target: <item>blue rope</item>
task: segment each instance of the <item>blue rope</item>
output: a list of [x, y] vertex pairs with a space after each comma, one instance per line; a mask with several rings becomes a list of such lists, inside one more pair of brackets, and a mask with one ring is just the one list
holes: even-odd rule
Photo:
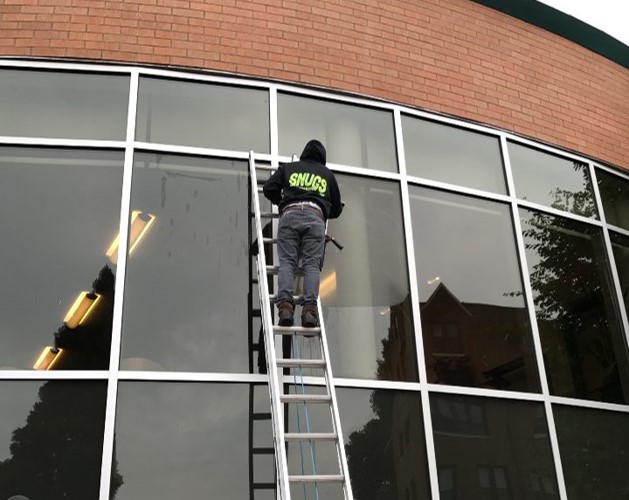
[[[299, 344], [301, 340], [295, 335], [291, 344], [291, 349], [293, 352], [293, 359], [300, 359], [300, 351]], [[310, 446], [310, 451], [313, 473], [315, 476], [317, 473], [312, 440], [309, 440]], [[304, 410], [307, 434], [311, 432], [308, 410], [306, 403], [304, 401]], [[302, 395], [305, 394], [305, 386], [303, 380], [303, 371], [301, 367], [298, 369], [299, 373]], [[302, 475], [304, 473], [303, 445], [301, 439], [300, 442], [301, 468]], [[297, 405], [296, 410], [298, 432], [301, 432], [300, 426], [299, 409]], [[317, 482], [314, 483], [315, 491], [315, 496], [316, 500], [319, 500], [319, 490]], [[304, 496], [304, 500], [307, 498], [306, 485], [304, 482], [303, 486]], [[294, 383], [297, 389], [297, 376], [294, 370]]]

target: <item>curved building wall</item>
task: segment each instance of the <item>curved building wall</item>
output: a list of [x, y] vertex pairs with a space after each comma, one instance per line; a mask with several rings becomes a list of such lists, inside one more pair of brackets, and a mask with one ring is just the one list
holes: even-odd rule
[[118, 1], [64, 0], [48, 2], [34, 0], [26, 2], [5, 2], [0, 8], [0, 55], [13, 56], [75, 58], [165, 65], [216, 70], [294, 82], [352, 92], [478, 121], [531, 137], [625, 168], [629, 163], [629, 74], [628, 70], [572, 42], [471, 1], [462, 0], [317, 2], [268, 0], [207, 2], [182, 0], [133, 0]]

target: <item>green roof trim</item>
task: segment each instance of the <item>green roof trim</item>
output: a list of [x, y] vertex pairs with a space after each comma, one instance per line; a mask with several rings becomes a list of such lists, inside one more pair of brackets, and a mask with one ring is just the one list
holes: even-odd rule
[[629, 47], [620, 41], [596, 28], [571, 16], [535, 0], [471, 0], [477, 3], [484, 5], [561, 36], [601, 55], [622, 66], [629, 69]]

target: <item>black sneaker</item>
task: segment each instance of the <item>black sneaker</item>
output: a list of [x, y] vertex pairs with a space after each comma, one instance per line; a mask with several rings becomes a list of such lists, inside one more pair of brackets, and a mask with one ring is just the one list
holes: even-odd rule
[[293, 326], [294, 322], [293, 316], [294, 314], [294, 305], [290, 302], [285, 301], [278, 303], [279, 319], [279, 326]]

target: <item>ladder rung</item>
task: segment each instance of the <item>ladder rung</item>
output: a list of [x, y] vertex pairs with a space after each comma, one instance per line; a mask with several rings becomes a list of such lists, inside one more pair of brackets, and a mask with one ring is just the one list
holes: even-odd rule
[[261, 212], [260, 214], [261, 218], [279, 218], [280, 213], [266, 212]]
[[[293, 295], [292, 298], [294, 303], [295, 303], [299, 304], [303, 302], [303, 296], [301, 295]], [[274, 293], [269, 295], [269, 300], [273, 303], [277, 302], [277, 297]]]
[[289, 481], [294, 482], [302, 483], [319, 482], [344, 482], [344, 475], [291, 475], [289, 477]]
[[320, 327], [314, 327], [310, 328], [298, 326], [273, 326], [273, 330], [276, 335], [287, 335], [298, 334], [311, 336], [318, 335], [321, 333]]
[[270, 165], [266, 164], [256, 164], [255, 166], [256, 170], [269, 171], [274, 171], [276, 168]]
[[269, 243], [273, 244], [277, 243], [278, 239], [276, 238], [263, 238], [263, 243]]
[[264, 413], [253, 413], [253, 420], [269, 420], [272, 418], [272, 414], [270, 412], [266, 412]]
[[272, 447], [261, 447], [255, 448], [256, 447], [252, 448], [252, 453], [255, 454], [274, 454], [274, 448]]
[[335, 441], [337, 438], [337, 434], [333, 433], [285, 433], [285, 441], [304, 441], [308, 440], [315, 441]]
[[278, 358], [276, 362], [277, 362], [278, 367], [289, 367], [296, 368], [300, 367], [307, 368], [325, 368], [326, 362], [322, 359], [294, 359]]
[[280, 401], [283, 403], [327, 403], [331, 402], [331, 397], [326, 394], [285, 394], [280, 397]]
[[[277, 274], [279, 271], [279, 266], [266, 266], [266, 270], [268, 274]], [[301, 268], [297, 268], [295, 274], [298, 275], [303, 275], [303, 269]]]
[[259, 489], [264, 490], [269, 489], [275, 489], [276, 487], [276, 483], [255, 483], [254, 481], [253, 485], [253, 489]]

